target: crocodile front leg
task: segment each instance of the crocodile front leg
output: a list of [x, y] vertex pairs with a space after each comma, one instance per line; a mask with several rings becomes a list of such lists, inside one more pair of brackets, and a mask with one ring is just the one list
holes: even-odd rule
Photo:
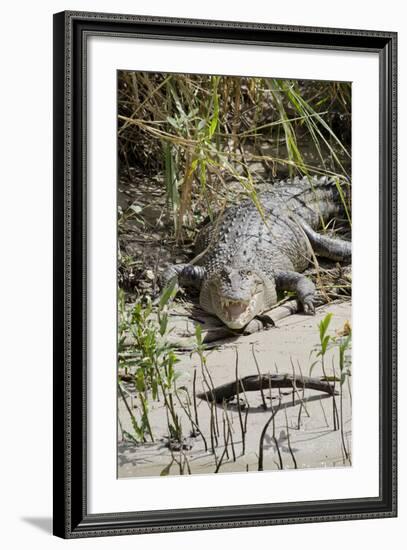
[[300, 224], [307, 236], [311, 244], [315, 254], [335, 261], [344, 262], [351, 262], [351, 242], [337, 238], [332, 238], [314, 231], [307, 223], [302, 220], [301, 219]]
[[203, 279], [205, 275], [205, 268], [201, 266], [197, 266], [189, 264], [174, 264], [167, 267], [162, 277], [163, 285], [165, 288], [175, 277], [180, 286], [192, 286], [200, 289]]
[[302, 274], [291, 271], [276, 271], [275, 276], [276, 288], [279, 290], [292, 291], [296, 293], [303, 307], [304, 313], [309, 314], [315, 314], [315, 308], [314, 304], [315, 294], [315, 286], [312, 281]]

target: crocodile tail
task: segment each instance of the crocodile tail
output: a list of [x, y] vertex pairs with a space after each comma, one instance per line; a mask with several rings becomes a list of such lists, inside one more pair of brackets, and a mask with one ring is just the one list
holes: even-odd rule
[[343, 178], [323, 176], [319, 177], [316, 176], [312, 177], [305, 176], [280, 181], [274, 185], [274, 189], [284, 192], [285, 197], [290, 209], [297, 215], [304, 219], [314, 228], [324, 225], [333, 217], [341, 218], [350, 220], [351, 206], [351, 188], [350, 181]]

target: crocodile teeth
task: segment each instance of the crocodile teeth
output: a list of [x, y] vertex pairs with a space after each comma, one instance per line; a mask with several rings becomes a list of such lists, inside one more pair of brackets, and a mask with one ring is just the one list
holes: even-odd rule
[[248, 304], [243, 302], [237, 301], [227, 301], [226, 307], [228, 315], [234, 317], [239, 316], [245, 313], [248, 307]]

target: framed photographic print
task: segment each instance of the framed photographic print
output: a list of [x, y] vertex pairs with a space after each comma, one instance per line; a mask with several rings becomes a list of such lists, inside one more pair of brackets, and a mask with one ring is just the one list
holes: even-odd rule
[[54, 15], [54, 534], [64, 538], [386, 517], [396, 516], [396, 33], [73, 12]]

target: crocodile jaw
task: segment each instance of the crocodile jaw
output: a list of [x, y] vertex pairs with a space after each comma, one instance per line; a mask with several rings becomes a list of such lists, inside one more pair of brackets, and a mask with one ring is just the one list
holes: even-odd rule
[[271, 307], [276, 303], [277, 299], [274, 282], [270, 280], [264, 283], [262, 289], [253, 294], [249, 300], [235, 300], [225, 296], [220, 295], [207, 284], [202, 285], [200, 296], [200, 305], [204, 310], [217, 316], [225, 325], [234, 330], [238, 330], [242, 329], [257, 315], [262, 313]]
[[230, 300], [226, 298], [219, 298], [221, 307], [221, 311], [217, 312], [218, 317], [230, 328], [236, 330], [244, 328], [259, 312], [261, 300], [260, 301], [259, 295], [263, 293], [255, 294], [250, 301], [242, 301]]

